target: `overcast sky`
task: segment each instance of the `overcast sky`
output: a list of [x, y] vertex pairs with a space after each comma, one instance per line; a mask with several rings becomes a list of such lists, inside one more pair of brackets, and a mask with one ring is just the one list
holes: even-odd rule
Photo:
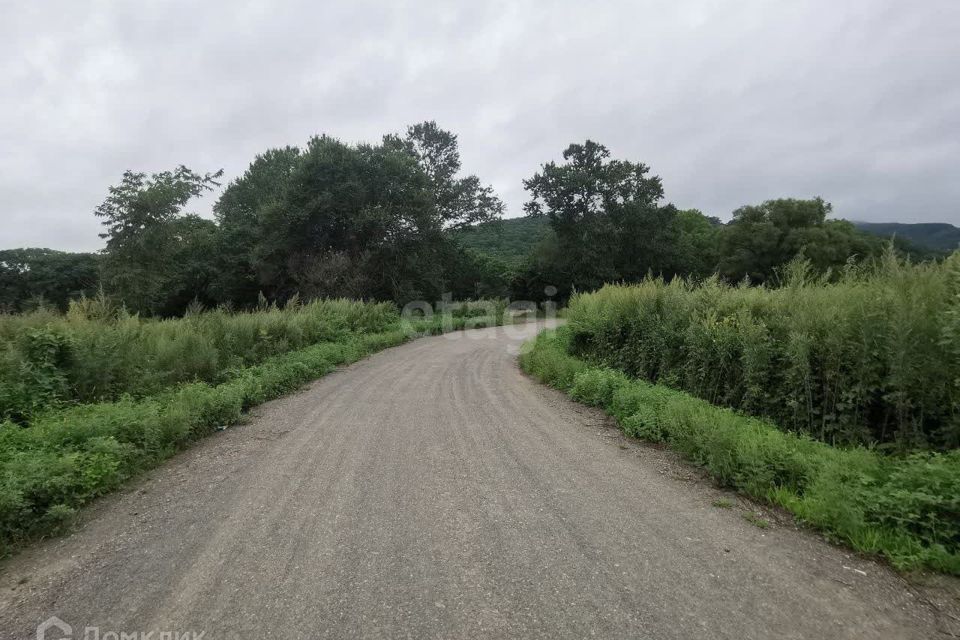
[[[312, 134], [327, 133], [348, 141], [372, 141], [415, 122], [431, 119], [458, 134], [465, 169], [497, 188], [512, 216], [522, 214], [522, 181], [572, 142], [590, 138], [606, 144], [616, 156], [644, 162], [663, 178], [668, 201], [726, 219], [737, 206], [775, 197], [825, 197], [840, 217], [876, 221], [960, 221], [960, 0], [703, 1], [691, 0], [600, 2], [290, 2], [89, 2], [77, 1], [0, 2], [0, 247], [41, 246], [72, 250], [99, 249], [99, 222], [91, 213], [125, 169], [159, 171], [182, 163], [199, 172], [224, 168], [228, 180], [241, 174], [255, 154], [273, 146], [304, 143]], [[208, 216], [213, 196], [191, 207]]]

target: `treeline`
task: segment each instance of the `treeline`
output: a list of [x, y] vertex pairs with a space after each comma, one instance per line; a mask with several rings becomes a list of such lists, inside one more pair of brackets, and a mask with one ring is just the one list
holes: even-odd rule
[[100, 255], [86, 253], [71, 253], [39, 248], [0, 250], [0, 312], [28, 311], [41, 307], [51, 305], [62, 310], [66, 308], [70, 300], [96, 292], [100, 279]]
[[[138, 314], [164, 317], [182, 315], [190, 305], [250, 309], [264, 299], [282, 303], [296, 295], [304, 299], [343, 297], [403, 303], [418, 299], [501, 297], [566, 300], [574, 290], [593, 290], [609, 282], [638, 282], [649, 274], [703, 278], [716, 273], [729, 282], [772, 283], [785, 263], [802, 253], [817, 274], [835, 272], [848, 263], [879, 255], [886, 243], [842, 220], [828, 220], [832, 207], [822, 200], [776, 200], [737, 209], [730, 224], [665, 202], [662, 181], [644, 164], [611, 158], [608, 149], [592, 141], [569, 146], [560, 162], [549, 162], [523, 184], [529, 193], [525, 238], [466, 247], [471, 230], [500, 220], [505, 206], [476, 175], [462, 175], [457, 137], [430, 121], [409, 127], [404, 135], [385, 135], [378, 144], [348, 144], [327, 136], [312, 137], [305, 146], [270, 149], [257, 156], [243, 175], [229, 183], [214, 206], [213, 221], [184, 211], [192, 199], [220, 185], [221, 172], [201, 174], [183, 167], [150, 175], [128, 171], [94, 213], [103, 220], [106, 249], [96, 255], [25, 249], [0, 252], [0, 309], [14, 312], [50, 305], [65, 309], [68, 300], [101, 292]], [[920, 258], [934, 257], [898, 241], [899, 251]]]
[[449, 230], [501, 216], [503, 204], [476, 176], [461, 176], [457, 138], [430, 122], [410, 127], [404, 137], [388, 135], [378, 145], [350, 145], [326, 136], [312, 138], [304, 148], [270, 149], [256, 158], [244, 175], [229, 184], [214, 207], [215, 222], [179, 213], [189, 199], [212, 187], [220, 174], [199, 175], [184, 168], [151, 176], [128, 173], [97, 211], [107, 225], [103, 281], [106, 289], [140, 312], [162, 315], [174, 314], [194, 300], [204, 304], [250, 307], [262, 296], [282, 302], [297, 294], [306, 299], [337, 296], [404, 302], [421, 298], [434, 299], [447, 290], [459, 295], [471, 278], [472, 261], [449, 239]]
[[[536, 297], [546, 285], [556, 286], [565, 300], [573, 290], [590, 291], [612, 282], [640, 282], [647, 274], [666, 277], [683, 276], [701, 279], [716, 274], [730, 283], [776, 284], [783, 267], [800, 254], [806, 258], [815, 274], [835, 273], [846, 264], [879, 256], [890, 242], [858, 230], [847, 220], [830, 220], [831, 205], [821, 199], [778, 199], [737, 209], [728, 225], [697, 210], [681, 210], [663, 201], [664, 193], [661, 178], [651, 175], [647, 165], [613, 159], [605, 147], [590, 141], [572, 145], [564, 152], [564, 163], [548, 163], [532, 178], [523, 183], [531, 196], [525, 207], [529, 215], [547, 219], [553, 233], [538, 244], [513, 281], [514, 296]], [[917, 259], [942, 257], [941, 253], [926, 251], [901, 240], [892, 240], [898, 253]]]

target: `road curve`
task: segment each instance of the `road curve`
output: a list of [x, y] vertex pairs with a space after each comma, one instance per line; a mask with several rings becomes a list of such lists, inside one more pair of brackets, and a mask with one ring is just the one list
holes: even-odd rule
[[301, 393], [259, 407], [248, 424], [214, 435], [117, 494], [93, 504], [72, 536], [39, 543], [0, 567], [0, 638], [33, 638], [38, 624], [54, 614], [72, 627], [74, 638], [95, 627], [98, 634], [204, 632], [204, 638], [463, 638], [467, 637], [730, 638], [938, 638], [956, 631], [955, 582], [941, 580], [937, 589], [913, 587], [882, 565], [833, 547], [781, 518], [763, 530], [742, 518], [751, 505], [731, 495], [733, 509], [712, 506], [723, 494], [670, 453], [625, 439], [598, 412], [581, 407], [528, 379], [516, 366], [517, 345], [535, 331], [529, 327], [491, 329], [423, 339], [380, 353], [319, 380]]

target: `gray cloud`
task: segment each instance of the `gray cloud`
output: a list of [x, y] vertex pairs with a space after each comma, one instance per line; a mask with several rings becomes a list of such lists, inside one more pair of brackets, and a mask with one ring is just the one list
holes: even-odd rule
[[[0, 123], [0, 247], [39, 246], [80, 250], [100, 247], [93, 210], [126, 168], [155, 172], [182, 163], [202, 172], [223, 167], [230, 178], [240, 174], [255, 154], [271, 146], [301, 143], [321, 131], [348, 140], [371, 140], [429, 118], [459, 134], [465, 167], [496, 187], [515, 216], [525, 199], [521, 182], [573, 141], [591, 138], [608, 145], [615, 155], [645, 162], [664, 179], [669, 201], [726, 218], [735, 207], [773, 197], [821, 195], [834, 203], [837, 216], [868, 220], [960, 222], [960, 71], [960, 3], [950, 0], [911, 3], [904, 0], [685, 2], [479, 2], [440, 6], [409, 2], [218, 2], [196, 3], [58, 2], [6, 5], [0, 33]], [[196, 211], [208, 213], [213, 196], [195, 204]]]

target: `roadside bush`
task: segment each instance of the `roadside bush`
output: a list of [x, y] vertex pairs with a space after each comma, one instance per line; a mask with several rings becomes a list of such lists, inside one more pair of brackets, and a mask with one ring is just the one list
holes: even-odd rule
[[399, 328], [399, 313], [394, 305], [366, 303], [343, 300], [324, 300], [303, 304], [292, 304], [283, 309], [267, 305], [255, 312], [231, 313], [221, 310], [190, 314], [180, 319], [152, 320], [130, 315], [102, 300], [82, 300], [73, 303], [65, 316], [44, 311], [32, 314], [0, 316], [0, 418], [23, 424], [50, 407], [115, 400], [126, 394], [141, 398], [180, 383], [194, 381], [217, 384], [225, 381], [235, 369], [257, 364], [271, 357], [317, 343], [342, 341], [354, 335], [381, 332]]
[[600, 368], [589, 368], [575, 374], [570, 389], [570, 394], [575, 400], [593, 406], [605, 407], [610, 405], [616, 392], [630, 382], [625, 374], [610, 369]]
[[567, 333], [552, 333], [550, 334], [541, 334], [534, 342], [525, 344], [519, 358], [522, 368], [547, 384], [568, 392], [575, 379], [576, 374], [587, 369], [588, 364], [567, 354], [564, 339]]
[[714, 405], [683, 392], [627, 377], [621, 372], [589, 364], [567, 353], [576, 337], [572, 327], [541, 334], [521, 354], [521, 364], [526, 372], [586, 403], [599, 406], [615, 417], [627, 434], [665, 443], [710, 473], [719, 484], [784, 507], [800, 519], [863, 552], [882, 554], [900, 569], [924, 567], [960, 575], [960, 451], [918, 453], [902, 457], [886, 456], [861, 447], [837, 448], [803, 435], [781, 431], [770, 422]]
[[709, 402], [772, 420], [779, 427], [834, 444], [882, 445], [902, 450], [925, 448], [947, 450], [960, 446], [960, 253], [941, 263], [908, 264], [890, 254], [867, 266], [850, 267], [837, 277], [812, 277], [804, 262], [790, 264], [779, 288], [728, 285], [715, 278], [699, 283], [653, 279], [631, 286], [607, 286], [596, 292], [573, 296], [568, 311], [571, 353], [638, 378], [686, 391]]

